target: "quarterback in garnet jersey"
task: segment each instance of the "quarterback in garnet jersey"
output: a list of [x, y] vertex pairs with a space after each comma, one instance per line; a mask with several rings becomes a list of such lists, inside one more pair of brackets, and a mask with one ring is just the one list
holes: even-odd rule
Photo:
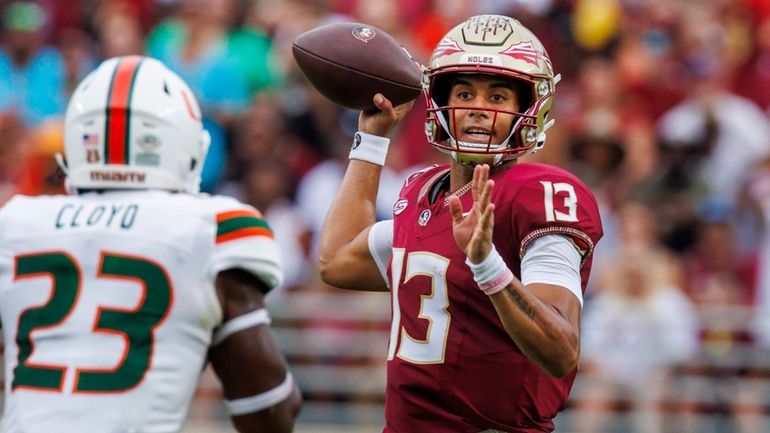
[[[409, 259], [403, 267], [392, 264], [388, 269], [388, 280], [396, 284], [402, 334], [392, 336], [391, 344], [398, 348], [389, 360], [386, 413], [389, 425], [396, 432], [427, 431], [478, 432], [478, 425], [512, 432], [518, 426], [531, 425], [531, 431], [549, 431], [553, 426], [551, 419], [564, 405], [575, 375], [574, 371], [565, 378], [552, 378], [524, 356], [501, 326], [496, 312], [484, 293], [476, 288], [470, 270], [464, 266], [447, 266], [441, 282], [436, 282], [428, 269], [444, 264], [464, 262], [465, 256], [453, 240], [451, 215], [444, 194], [438, 194], [431, 202], [429, 190], [448, 173], [448, 166], [435, 166], [410, 180], [402, 190], [399, 200], [405, 208], [393, 219], [393, 262]], [[495, 208], [495, 228], [493, 241], [507, 265], [519, 279], [521, 252], [540, 235], [557, 233], [569, 237], [581, 250], [586, 260], [582, 267], [582, 291], [590, 271], [591, 249], [601, 235], [601, 226], [595, 200], [584, 184], [568, 172], [543, 164], [520, 164], [490, 177], [497, 182], [490, 201], [508, 205]], [[424, 297], [445, 296], [446, 311], [428, 320], [420, 316]], [[553, 195], [553, 203], [546, 204], [546, 189], [551, 192], [554, 184], [564, 189]], [[471, 194], [466, 193], [460, 197], [464, 209], [471, 208]], [[439, 292], [445, 283], [445, 293]]]
[[362, 112], [345, 178], [323, 227], [320, 246], [321, 276], [327, 283], [352, 290], [390, 290], [392, 310], [385, 411], [385, 433], [470, 433], [491, 432], [526, 433], [553, 431], [553, 418], [565, 406], [577, 369], [579, 349], [579, 320], [594, 247], [603, 234], [596, 201], [584, 183], [564, 170], [541, 164], [518, 163], [518, 158], [542, 147], [550, 124], [549, 115], [558, 78], [540, 41], [516, 20], [504, 16], [484, 15], [472, 17], [449, 31], [434, 51], [423, 82], [427, 105], [426, 134], [431, 145], [450, 155], [449, 164], [429, 167], [408, 178], [394, 207], [394, 219], [374, 223], [374, 208], [380, 171], [387, 153], [389, 131], [411, 107], [411, 103], [395, 107], [380, 93], [373, 97], [377, 112]]

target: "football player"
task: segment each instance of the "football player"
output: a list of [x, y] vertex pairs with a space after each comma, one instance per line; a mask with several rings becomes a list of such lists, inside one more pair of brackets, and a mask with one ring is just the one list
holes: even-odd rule
[[136, 56], [107, 59], [77, 86], [65, 116], [65, 159], [60, 158], [70, 196], [13, 197], [0, 211], [0, 313], [5, 341], [5, 409], [1, 432], [180, 432], [202, 370], [210, 361], [223, 386], [226, 407], [238, 432], [291, 432], [302, 397], [269, 330], [270, 318], [264, 307], [264, 295], [281, 282], [279, 251], [269, 227], [256, 209], [229, 198], [198, 194], [200, 174], [209, 141], [195, 97], [186, 84], [157, 60]]
[[358, 290], [390, 290], [392, 302], [392, 323], [388, 353], [385, 432], [475, 433], [485, 431], [540, 432], [553, 431], [553, 418], [565, 405], [578, 365], [580, 314], [594, 246], [603, 234], [595, 197], [579, 179], [562, 169], [541, 164], [517, 163], [518, 158], [543, 146], [557, 79], [541, 42], [516, 20], [503, 16], [475, 16], [451, 30], [434, 50], [424, 79], [427, 104], [426, 133], [431, 144], [450, 155], [449, 164], [434, 165], [412, 175], [403, 186], [391, 220], [374, 224], [374, 206], [380, 170], [386, 157], [389, 130], [411, 107], [407, 104], [395, 107], [379, 93], [372, 98], [379, 111], [361, 113], [346, 175], [325, 224], [321, 241], [321, 271], [324, 281], [339, 287]]

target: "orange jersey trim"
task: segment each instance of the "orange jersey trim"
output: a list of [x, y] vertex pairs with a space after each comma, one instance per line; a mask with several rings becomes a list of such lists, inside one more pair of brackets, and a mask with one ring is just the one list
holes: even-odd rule
[[265, 237], [273, 239], [273, 233], [268, 229], [262, 228], [249, 227], [230, 232], [216, 237], [216, 243], [218, 244], [229, 241], [246, 237], [255, 236]]

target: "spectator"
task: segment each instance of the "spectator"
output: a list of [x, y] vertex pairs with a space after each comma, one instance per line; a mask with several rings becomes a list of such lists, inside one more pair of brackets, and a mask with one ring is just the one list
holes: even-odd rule
[[579, 423], [581, 432], [599, 433], [607, 425], [605, 415], [618, 403], [629, 405], [633, 415], [631, 424], [623, 430], [645, 433], [659, 432], [662, 426], [657, 404], [663, 397], [663, 385], [676, 364], [692, 358], [698, 350], [698, 322], [692, 305], [674, 280], [668, 254], [660, 250], [629, 248], [616, 255], [614, 263], [607, 266], [600, 280], [597, 293], [587, 305], [583, 325], [582, 365], [577, 407], [582, 413]]
[[66, 98], [66, 84], [65, 67], [62, 57], [57, 49], [44, 43], [49, 22], [46, 11], [38, 3], [30, 1], [17, 1], [11, 3], [2, 11], [3, 47], [0, 51], [0, 110], [13, 110], [19, 113], [22, 120], [29, 125], [33, 126], [38, 124], [48, 117], [63, 115]]
[[204, 108], [204, 116], [212, 119], [225, 126], [229, 125], [235, 115], [245, 108], [249, 98], [245, 76], [238, 66], [228, 55], [227, 36], [229, 31], [230, 13], [233, 4], [233, 0], [181, 0], [177, 6], [176, 13], [162, 22], [150, 32], [147, 42], [147, 51], [149, 55], [162, 61], [189, 83], [198, 96]]

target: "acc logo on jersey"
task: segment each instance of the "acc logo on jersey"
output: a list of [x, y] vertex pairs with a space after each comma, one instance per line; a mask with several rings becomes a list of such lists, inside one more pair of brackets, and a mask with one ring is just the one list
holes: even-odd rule
[[418, 224], [422, 226], [426, 226], [432, 215], [430, 210], [428, 209], [424, 209], [420, 214], [418, 218]]
[[406, 199], [402, 199], [400, 200], [399, 200], [395, 203], [393, 211], [394, 215], [398, 215], [400, 214], [407, 208], [408, 204], [408, 200]]
[[352, 34], [355, 38], [365, 42], [367, 42], [372, 39], [376, 36], [376, 32], [373, 28], [366, 26], [357, 26], [352, 30]]

